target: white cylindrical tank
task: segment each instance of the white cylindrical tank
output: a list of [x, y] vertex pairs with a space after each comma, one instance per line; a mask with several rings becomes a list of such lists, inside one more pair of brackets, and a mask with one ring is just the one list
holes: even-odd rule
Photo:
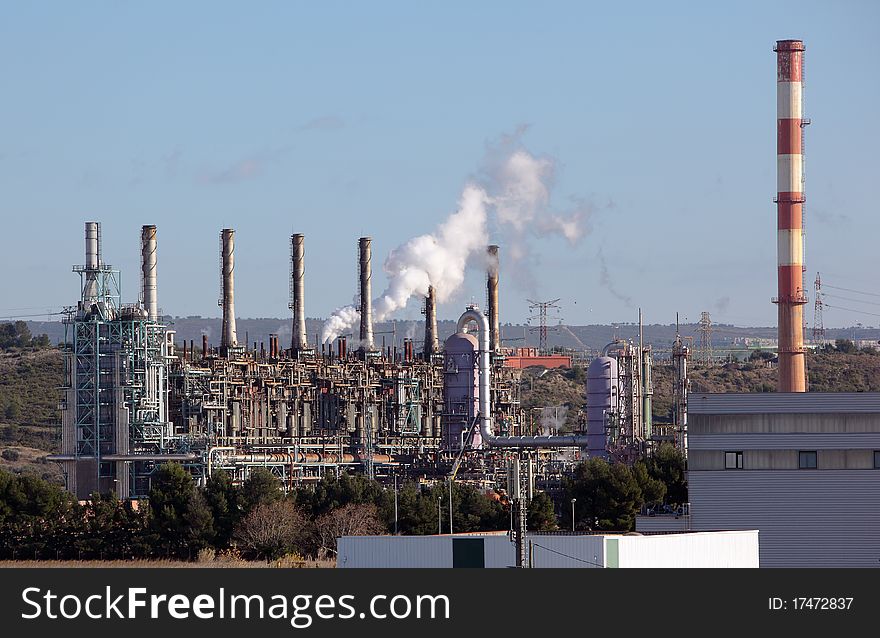
[[[442, 445], [445, 450], [458, 451], [468, 427], [479, 410], [478, 403], [478, 359], [479, 345], [475, 336], [465, 333], [452, 334], [445, 342], [444, 355], [444, 418], [442, 428]], [[478, 448], [482, 441], [478, 430], [472, 441], [473, 447]]]
[[590, 457], [600, 457], [605, 458], [607, 454], [607, 429], [608, 419], [617, 409], [617, 402], [618, 368], [616, 359], [604, 355], [593, 360], [588, 368], [586, 385], [587, 397], [587, 430], [589, 442], [588, 447]]

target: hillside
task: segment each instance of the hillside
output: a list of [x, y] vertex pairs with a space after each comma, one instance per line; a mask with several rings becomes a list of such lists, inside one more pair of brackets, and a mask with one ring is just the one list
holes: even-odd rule
[[0, 352], [0, 449], [0, 467], [17, 471], [29, 468], [45, 478], [60, 481], [59, 465], [45, 461], [46, 454], [57, 450], [60, 433], [60, 413], [58, 407], [60, 402], [63, 371], [62, 353], [56, 349], [18, 348]]
[[[53, 480], [61, 480], [58, 465], [44, 461], [46, 454], [57, 450], [60, 432], [58, 406], [61, 396], [63, 364], [61, 352], [56, 349], [14, 348], [0, 353], [0, 466], [17, 471], [28, 469]], [[521, 387], [521, 401], [535, 432], [574, 429], [582, 419], [586, 400], [584, 388], [585, 370], [576, 366], [573, 370], [543, 370], [535, 368], [524, 371]], [[845, 392], [880, 391], [880, 353], [856, 350], [844, 344], [843, 351], [832, 348], [824, 352], [809, 354], [807, 362], [810, 391]], [[775, 392], [777, 371], [766, 361], [757, 357], [755, 361], [729, 363], [708, 368], [691, 362], [690, 375], [692, 392]], [[667, 362], [655, 362], [653, 412], [655, 422], [668, 422], [671, 410], [672, 368]]]

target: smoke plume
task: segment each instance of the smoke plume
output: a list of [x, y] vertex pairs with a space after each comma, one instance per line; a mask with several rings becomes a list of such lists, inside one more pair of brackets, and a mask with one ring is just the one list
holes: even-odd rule
[[[518, 135], [503, 139], [501, 148], [490, 148], [481, 179], [474, 179], [466, 185], [459, 199], [457, 210], [431, 233], [416, 237], [391, 251], [383, 265], [389, 283], [385, 291], [373, 303], [374, 321], [381, 322], [406, 305], [413, 296], [427, 297], [429, 286], [433, 284], [438, 304], [446, 301], [461, 287], [469, 262], [485, 269], [490, 220], [494, 223], [507, 241], [505, 245], [506, 259], [513, 263], [529, 256], [525, 239], [530, 235], [560, 234], [574, 244], [583, 234], [588, 211], [582, 208], [570, 213], [550, 212], [549, 204], [554, 168], [552, 159], [535, 157], [517, 144]], [[356, 300], [354, 304], [338, 308], [322, 327], [322, 342], [329, 342], [347, 331], [360, 320]]]
[[624, 303], [627, 307], [632, 308], [633, 306], [633, 302], [631, 297], [620, 292], [616, 288], [611, 278], [602, 250], [598, 250], [598, 256], [600, 263], [600, 284], [604, 287], [616, 298]]

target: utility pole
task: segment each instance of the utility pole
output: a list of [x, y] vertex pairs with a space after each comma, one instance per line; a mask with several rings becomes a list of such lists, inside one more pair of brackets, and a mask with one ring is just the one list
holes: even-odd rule
[[[556, 304], [561, 300], [559, 298], [549, 301], [535, 301], [528, 299], [530, 313], [531, 312], [537, 311], [537, 317], [533, 315], [528, 318], [530, 322], [536, 318], [540, 325], [531, 328], [531, 331], [539, 331], [539, 354], [543, 355], [547, 354], [547, 335], [548, 331], [547, 322], [547, 313], [548, 309], [553, 308], [559, 310], [561, 307]], [[556, 330], [554, 326], [551, 330]]]
[[700, 351], [701, 357], [707, 367], [711, 367], [713, 361], [712, 344], [712, 324], [709, 312], [702, 312], [698, 330], [700, 334]]
[[812, 332], [812, 341], [814, 346], [817, 345], [826, 346], [826, 336], [823, 317], [823, 310], [824, 304], [822, 298], [820, 273], [817, 272], [814, 284], [815, 295], [814, 312], [814, 318]]
[[449, 532], [451, 536], [453, 533], [453, 525], [452, 492], [452, 476], [449, 479], [449, 487], [448, 485], [449, 493], [448, 503], [449, 507]]

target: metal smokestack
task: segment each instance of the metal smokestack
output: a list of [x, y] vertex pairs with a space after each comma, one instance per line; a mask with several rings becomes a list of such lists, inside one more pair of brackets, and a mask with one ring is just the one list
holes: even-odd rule
[[291, 347], [295, 351], [303, 350], [308, 348], [305, 319], [304, 296], [304, 234], [292, 234], [291, 239], [291, 257], [290, 308], [293, 312], [293, 319]]
[[359, 241], [360, 300], [360, 350], [365, 351], [370, 351], [374, 349], [373, 336], [371, 290], [371, 237], [361, 237]]
[[806, 392], [805, 353], [803, 331], [803, 307], [806, 302], [803, 283], [803, 249], [802, 214], [804, 201], [803, 154], [803, 126], [809, 122], [803, 118], [802, 91], [804, 44], [799, 40], [784, 40], [776, 42], [777, 64], [777, 213], [778, 297], [774, 300], [778, 307], [778, 391], [783, 392]]
[[141, 236], [141, 249], [142, 293], [143, 305], [149, 320], [154, 321], [158, 320], [157, 287], [157, 241], [155, 225], [143, 225]]
[[430, 360], [431, 356], [439, 352], [439, 348], [436, 311], [436, 294], [433, 286], [429, 286], [428, 293], [425, 302], [425, 331], [424, 350], [425, 360]]
[[92, 302], [97, 301], [98, 291], [98, 273], [100, 261], [100, 226], [98, 222], [85, 222], [85, 280], [83, 292], [83, 301]]
[[221, 353], [225, 355], [228, 348], [237, 346], [237, 339], [234, 302], [234, 229], [223, 229], [220, 234], [221, 244], [221, 298], [219, 303], [222, 307]]
[[498, 298], [499, 270], [498, 245], [488, 245], [488, 252], [487, 294], [488, 298], [488, 319], [490, 326], [490, 347], [491, 351], [496, 352], [500, 350], [501, 346], [501, 341], [499, 315], [499, 302]]

